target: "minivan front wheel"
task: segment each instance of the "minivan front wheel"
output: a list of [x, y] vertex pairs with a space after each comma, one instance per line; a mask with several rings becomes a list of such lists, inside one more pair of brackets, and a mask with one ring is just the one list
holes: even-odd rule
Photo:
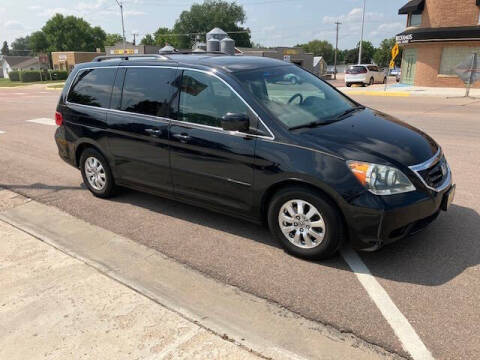
[[307, 188], [295, 187], [283, 189], [272, 198], [268, 213], [268, 219], [270, 230], [280, 242], [286, 251], [296, 256], [309, 259], [319, 259], [331, 257], [338, 249], [341, 243], [343, 234], [343, 224], [338, 210], [318, 193]]
[[111, 170], [106, 160], [102, 154], [93, 148], [88, 148], [81, 154], [80, 161], [80, 167], [84, 183], [94, 196], [105, 198], [109, 197], [113, 194], [114, 186], [114, 181]]

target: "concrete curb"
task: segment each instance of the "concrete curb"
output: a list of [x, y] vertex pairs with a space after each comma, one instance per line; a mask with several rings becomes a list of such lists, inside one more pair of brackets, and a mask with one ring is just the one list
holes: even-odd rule
[[245, 293], [234, 287], [220, 283], [168, 258], [152, 249], [98, 227], [94, 226], [52, 207], [33, 201], [20, 201], [15, 206], [0, 213], [0, 219], [26, 232], [40, 240], [85, 263], [111, 278], [175, 312], [187, 319], [235, 343], [267, 358], [284, 359], [367, 359], [401, 358], [374, 345], [369, 344], [350, 334], [343, 334], [336, 330], [318, 323], [311, 321], [258, 297]]

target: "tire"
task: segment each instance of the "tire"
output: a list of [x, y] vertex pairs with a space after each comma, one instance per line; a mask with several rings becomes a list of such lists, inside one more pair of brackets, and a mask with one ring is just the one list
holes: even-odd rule
[[346, 87], [350, 87], [353, 85], [350, 83], [346, 83]]
[[80, 159], [80, 168], [83, 180], [85, 184], [92, 194], [97, 197], [104, 198], [110, 197], [114, 194], [115, 184], [111, 169], [106, 159], [100, 152], [93, 148], [87, 148], [82, 153]]
[[375, 81], [373, 77], [371, 78], [370, 79], [369, 84], [370, 86], [375, 84]]
[[[274, 235], [285, 250], [292, 255], [307, 259], [315, 260], [328, 258], [333, 256], [337, 252], [343, 241], [344, 227], [340, 214], [336, 207], [319, 193], [303, 187], [288, 187], [276, 193], [269, 204], [268, 215], [268, 222], [270, 231]], [[303, 211], [299, 211], [298, 200], [303, 201], [304, 217], [294, 223], [289, 222], [296, 220], [295, 210], [300, 215]], [[317, 212], [308, 219], [310, 211]], [[312, 232], [315, 236], [319, 235], [315, 240], [309, 234]], [[292, 232], [288, 233], [289, 228], [293, 228]], [[285, 217], [291, 220], [284, 222]], [[287, 210], [289, 204], [293, 207]], [[282, 219], [282, 226], [279, 220]]]

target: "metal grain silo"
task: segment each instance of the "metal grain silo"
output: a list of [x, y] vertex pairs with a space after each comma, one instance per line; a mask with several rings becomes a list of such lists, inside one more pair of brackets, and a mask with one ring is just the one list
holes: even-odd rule
[[235, 41], [227, 36], [220, 41], [220, 51], [223, 53], [230, 55], [234, 55], [235, 53]]
[[207, 40], [207, 51], [209, 52], [213, 52], [220, 51], [220, 42], [218, 39], [214, 38], [211, 38]]
[[227, 33], [226, 33], [221, 29], [217, 27], [216, 27], [206, 34], [206, 40], [215, 39], [219, 40], [219, 41], [226, 37], [227, 37]]

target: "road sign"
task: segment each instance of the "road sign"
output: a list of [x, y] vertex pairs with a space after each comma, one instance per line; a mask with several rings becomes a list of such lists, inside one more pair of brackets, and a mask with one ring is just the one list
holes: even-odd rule
[[476, 82], [480, 80], [480, 53], [474, 53], [469, 56], [461, 63], [457, 65], [454, 69], [456, 73], [464, 82], [466, 86], [466, 97], [469, 97], [470, 89], [472, 85]]
[[396, 56], [397, 57], [399, 53], [399, 48], [398, 44], [394, 44], [396, 45], [393, 47], [391, 52], [392, 56], [392, 60], [395, 60]]

